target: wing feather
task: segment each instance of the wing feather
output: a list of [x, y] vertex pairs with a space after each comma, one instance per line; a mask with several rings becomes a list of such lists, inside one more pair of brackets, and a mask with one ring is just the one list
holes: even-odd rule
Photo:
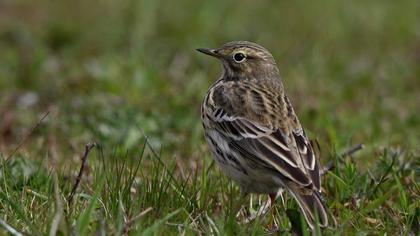
[[317, 165], [316, 159], [312, 146], [305, 133], [301, 128], [298, 132], [293, 132], [294, 139], [295, 138], [299, 153], [302, 159], [306, 169], [307, 169], [310, 175], [315, 187], [319, 190], [320, 188], [319, 169]]
[[[312, 182], [312, 178], [307, 173], [307, 168], [312, 166], [312, 161], [303, 163], [298, 159], [300, 155], [294, 152], [295, 149], [289, 147], [291, 142], [287, 139], [295, 139], [294, 135], [288, 137], [284, 135], [280, 129], [274, 130], [263, 126], [247, 119], [239, 117], [229, 116], [219, 108], [212, 114], [217, 114], [217, 117], [214, 117], [215, 128], [226, 137], [230, 139], [230, 146], [240, 152], [241, 154], [250, 159], [259, 159], [265, 166], [269, 166], [276, 170], [286, 177], [303, 186], [309, 186]], [[297, 147], [301, 147], [300, 152], [310, 153], [308, 146], [305, 146], [306, 142], [302, 142], [301, 136], [298, 136], [300, 141]]]

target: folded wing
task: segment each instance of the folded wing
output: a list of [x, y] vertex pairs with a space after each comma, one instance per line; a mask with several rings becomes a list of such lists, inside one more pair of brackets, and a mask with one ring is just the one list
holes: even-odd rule
[[215, 129], [231, 140], [229, 146], [242, 154], [246, 158], [257, 159], [266, 166], [276, 170], [285, 177], [302, 186], [309, 186], [314, 183], [315, 188], [319, 190], [319, 175], [314, 154], [310, 143], [301, 129], [285, 134], [280, 128], [269, 128], [246, 118], [229, 115], [221, 108], [217, 108], [213, 114], [212, 118]]

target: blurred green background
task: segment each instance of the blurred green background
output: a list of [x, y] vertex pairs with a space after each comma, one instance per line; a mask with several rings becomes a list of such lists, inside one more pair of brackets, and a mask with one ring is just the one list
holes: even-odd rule
[[[239, 191], [213, 165], [203, 137], [199, 111], [201, 102], [208, 88], [220, 75], [220, 63], [195, 51], [199, 47], [217, 47], [229, 41], [246, 40], [258, 43], [270, 50], [279, 66], [287, 92], [310, 138], [318, 140], [321, 148], [321, 163], [336, 159], [338, 167], [323, 177], [323, 190], [329, 207], [338, 221], [338, 230], [325, 231], [337, 235], [356, 232], [362, 234], [417, 235], [419, 231], [420, 111], [420, 0], [332, 1], [260, 1], [210, 1], [180, 0], [176, 1], [94, 0], [55, 1], [47, 0], [0, 0], [0, 159], [2, 166], [0, 173], [0, 233], [6, 233], [5, 223], [24, 233], [41, 234], [54, 231], [52, 225], [57, 213], [63, 215], [58, 232], [64, 235], [107, 230], [114, 234], [174, 232], [175, 228], [190, 235], [209, 232], [232, 234], [266, 233], [265, 218], [246, 225], [238, 225], [233, 204], [240, 200]], [[73, 205], [65, 200], [74, 185], [85, 143], [96, 141], [101, 148], [91, 155]], [[289, 200], [286, 205], [277, 207], [282, 233], [291, 233], [288, 211], [297, 212], [297, 206]], [[354, 156], [354, 163], [339, 154], [360, 142], [366, 146]], [[154, 148], [144, 148], [145, 135]], [[64, 205], [64, 214], [59, 207], [61, 201]], [[47, 117], [33, 128], [47, 112]], [[97, 195], [103, 205], [96, 204]], [[152, 149], [159, 153], [151, 154]]]
[[53, 147], [62, 161], [80, 151], [84, 144], [92, 140], [109, 147], [120, 145], [128, 149], [137, 147], [145, 133], [154, 147], [160, 148], [164, 158], [199, 159], [208, 154], [204, 143], [199, 115], [199, 107], [209, 85], [219, 77], [220, 67], [217, 61], [199, 54], [194, 49], [198, 47], [216, 47], [228, 41], [245, 40], [257, 42], [271, 51], [278, 63], [288, 93], [302, 122], [312, 137], [320, 142], [324, 152], [344, 149], [352, 144], [365, 143], [367, 148], [361, 156], [364, 164], [380, 146], [389, 146], [406, 150], [417, 150], [420, 139], [420, 2], [416, 0], [394, 1], [338, 1], [330, 0], [316, 1], [196, 1], [192, 0], [164, 1], [107, 0], [97, 1], [22, 1], [2, 0], [0, 6], [0, 150], [7, 155], [38, 120], [49, 110], [49, 115], [20, 150], [35, 158], [41, 157]]

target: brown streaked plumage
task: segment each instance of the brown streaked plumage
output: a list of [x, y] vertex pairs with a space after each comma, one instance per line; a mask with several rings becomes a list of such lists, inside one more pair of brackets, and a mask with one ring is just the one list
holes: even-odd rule
[[280, 188], [286, 188], [297, 201], [310, 227], [313, 227], [317, 212], [320, 226], [325, 228], [328, 224], [327, 209], [323, 202], [320, 191], [320, 183], [319, 166], [312, 147], [302, 127], [284, 90], [280, 77], [279, 71], [272, 55], [264, 48], [254, 43], [240, 41], [228, 43], [217, 49], [196, 49], [201, 52], [217, 58], [222, 62], [223, 68], [222, 76], [210, 87], [202, 105], [201, 112], [206, 140], [215, 159], [225, 174], [239, 184], [242, 192], [247, 193], [261, 193], [274, 195]]

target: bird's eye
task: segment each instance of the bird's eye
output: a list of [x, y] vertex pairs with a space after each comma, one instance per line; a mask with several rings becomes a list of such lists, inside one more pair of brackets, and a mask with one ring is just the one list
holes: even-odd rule
[[245, 61], [246, 57], [243, 53], [239, 52], [237, 54], [236, 52], [233, 56], [234, 61], [238, 63], [240, 63], [244, 61]]

